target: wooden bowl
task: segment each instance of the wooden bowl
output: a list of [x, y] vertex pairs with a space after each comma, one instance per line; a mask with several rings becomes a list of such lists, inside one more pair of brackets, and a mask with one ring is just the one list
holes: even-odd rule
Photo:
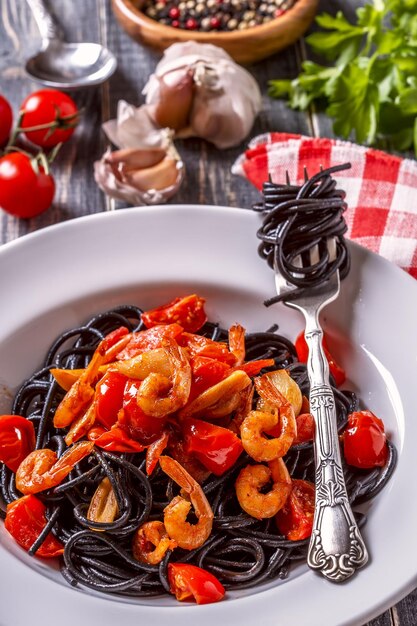
[[197, 42], [213, 44], [222, 48], [227, 52], [239, 63], [249, 63], [260, 60], [284, 48], [293, 43], [303, 35], [315, 17], [319, 0], [298, 0], [293, 7], [284, 14], [267, 23], [252, 27], [242, 31], [220, 32], [205, 32], [180, 29], [161, 24], [157, 21], [146, 16], [140, 9], [143, 5], [145, 0], [112, 0], [113, 9], [117, 19], [126, 32], [134, 39], [155, 49], [162, 51], [174, 43], [192, 40]]

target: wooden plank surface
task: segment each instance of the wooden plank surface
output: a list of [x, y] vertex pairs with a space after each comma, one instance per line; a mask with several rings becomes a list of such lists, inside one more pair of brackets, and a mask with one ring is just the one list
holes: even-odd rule
[[[87, 214], [118, 208], [124, 204], [107, 199], [93, 182], [93, 163], [104, 151], [107, 142], [100, 128], [101, 123], [115, 115], [118, 100], [122, 98], [135, 105], [140, 105], [144, 100], [142, 89], [159, 59], [157, 55], [133, 42], [120, 28], [113, 17], [109, 0], [51, 0], [50, 5], [70, 41], [97, 41], [109, 46], [118, 58], [118, 70], [107, 84], [88, 91], [77, 91], [72, 95], [83, 112], [83, 119], [72, 140], [64, 146], [53, 167], [57, 185], [57, 191], [53, 206], [41, 216], [27, 221], [15, 219], [1, 212], [0, 244], [46, 226]], [[244, 150], [246, 142], [232, 149], [219, 151], [208, 143], [195, 139], [178, 142], [178, 148], [185, 162], [187, 173], [185, 183], [171, 203], [199, 203], [248, 207], [259, 198], [258, 192], [245, 181], [231, 174], [231, 166], [237, 156]], [[4, 93], [17, 111], [22, 98], [39, 87], [26, 77], [23, 68], [25, 59], [38, 48], [40, 40], [36, 25], [25, 0], [1, 0], [0, 29], [0, 92]], [[322, 114], [307, 114], [290, 111], [283, 102], [270, 99], [267, 94], [268, 79], [297, 76], [301, 57], [307, 53], [303, 45], [297, 45], [249, 68], [259, 83], [263, 96], [263, 110], [252, 129], [251, 136], [271, 130], [331, 136], [332, 130], [328, 120]], [[368, 626], [412, 626], [417, 624], [417, 592], [414, 592], [390, 610], [370, 622]], [[322, 0], [320, 9], [334, 12], [339, 8], [349, 8], [344, 0]], [[357, 0], [350, 2], [350, 11]]]

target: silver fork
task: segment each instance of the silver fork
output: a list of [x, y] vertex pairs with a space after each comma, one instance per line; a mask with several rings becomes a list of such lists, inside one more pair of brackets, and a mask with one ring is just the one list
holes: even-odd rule
[[[275, 268], [277, 294], [284, 296], [283, 300], [285, 304], [298, 310], [304, 315], [306, 325], [305, 336], [309, 349], [307, 366], [310, 385], [310, 410], [314, 418], [315, 426], [315, 435], [314, 442], [316, 491], [314, 520], [308, 555], [308, 565], [332, 581], [341, 582], [349, 577], [368, 561], [368, 554], [349, 503], [340, 456], [334, 395], [329, 382], [329, 365], [322, 348], [323, 332], [319, 322], [319, 314], [325, 306], [337, 298], [340, 290], [339, 272], [337, 270], [326, 283], [299, 295], [291, 294], [294, 289]], [[336, 244], [334, 239], [328, 239], [329, 260], [335, 258]], [[301, 268], [301, 258], [297, 257], [293, 264]], [[314, 248], [311, 253], [311, 262], [316, 261]]]

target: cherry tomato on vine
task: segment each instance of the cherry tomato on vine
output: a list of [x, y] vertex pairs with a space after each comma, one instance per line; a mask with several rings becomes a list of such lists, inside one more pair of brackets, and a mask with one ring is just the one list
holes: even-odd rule
[[[47, 520], [45, 515], [46, 509], [45, 505], [34, 495], [26, 495], [10, 503], [7, 507], [5, 522], [5, 528], [13, 537], [25, 550], [29, 550], [47, 524]], [[35, 554], [40, 557], [50, 558], [63, 554], [64, 550], [64, 545], [50, 532]]]
[[345, 458], [348, 464], [360, 468], [366, 469], [385, 465], [388, 457], [388, 448], [386, 440], [386, 436], [383, 422], [370, 411], [360, 411], [349, 414], [347, 427], [343, 435], [344, 453]]
[[11, 107], [8, 101], [0, 93], [0, 146], [4, 146], [7, 142], [9, 138], [12, 126], [13, 119], [13, 115]]
[[0, 460], [10, 469], [14, 472], [16, 472], [20, 464], [27, 455], [35, 449], [35, 432], [33, 423], [28, 420], [24, 417], [17, 415], [0, 415]]
[[39, 162], [20, 152], [12, 152], [0, 158], [0, 208], [13, 215], [20, 218], [31, 218], [43, 212], [51, 205], [55, 190], [55, 184], [52, 175], [46, 172], [44, 166]]
[[281, 534], [285, 535], [287, 539], [294, 541], [305, 539], [311, 535], [314, 515], [315, 497], [315, 488], [314, 484], [304, 480], [298, 479], [293, 479], [291, 492], [283, 508], [277, 514], [275, 518], [277, 526]]
[[171, 593], [180, 601], [191, 600], [195, 600], [197, 604], [206, 604], [221, 601], [225, 594], [225, 590], [223, 586], [215, 576], [209, 572], [199, 567], [184, 563], [169, 563], [168, 568], [168, 579]]
[[[79, 120], [79, 114], [77, 106], [73, 100], [68, 95], [56, 90], [49, 89], [45, 89], [30, 94], [23, 102], [20, 109], [20, 113], [22, 117], [20, 125], [25, 134], [27, 139], [36, 145], [45, 148], [51, 148], [62, 142], [67, 141], [72, 135]], [[29, 130], [39, 126], [44, 127], [36, 130]]]
[[145, 312], [142, 315], [142, 320], [148, 329], [156, 325], [163, 324], [177, 323], [183, 327], [185, 331], [193, 333], [199, 330], [207, 320], [207, 316], [204, 309], [205, 300], [194, 294], [180, 298], [180, 296], [167, 304]]

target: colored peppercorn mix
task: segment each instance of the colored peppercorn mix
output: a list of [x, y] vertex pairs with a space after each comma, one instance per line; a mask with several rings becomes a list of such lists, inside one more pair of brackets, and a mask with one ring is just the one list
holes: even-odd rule
[[160, 0], [156, 1], [147, 0], [142, 8], [143, 12], [149, 17], [156, 20], [160, 23], [177, 28], [202, 31], [227, 31], [242, 30], [266, 23], [282, 15], [294, 5], [297, 0]]

